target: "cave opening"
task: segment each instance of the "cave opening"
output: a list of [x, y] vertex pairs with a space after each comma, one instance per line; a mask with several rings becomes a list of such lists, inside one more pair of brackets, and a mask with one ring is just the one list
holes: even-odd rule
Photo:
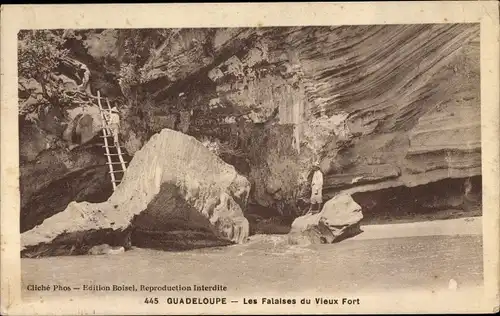
[[[396, 223], [404, 223], [474, 217], [482, 216], [482, 198], [481, 175], [468, 178], [446, 179], [414, 187], [400, 186], [372, 191], [352, 193], [352, 198], [361, 206], [363, 215], [362, 225], [370, 225]], [[250, 235], [261, 234], [287, 234], [290, 230], [292, 222], [300, 215], [285, 216], [276, 209], [256, 204], [249, 203], [245, 215], [250, 224]]]
[[174, 184], [166, 183], [161, 185], [160, 192], [148, 205], [146, 210], [135, 216], [132, 222], [131, 235], [131, 244], [136, 247], [172, 251], [180, 251], [201, 248], [225, 246], [232, 243], [220, 237], [215, 229], [212, 228], [210, 221], [193, 207], [187, 203], [179, 190]]
[[470, 178], [445, 179], [435, 182], [413, 187], [401, 186], [374, 191], [366, 192], [359, 192], [352, 194], [352, 198], [362, 207], [363, 215], [363, 224], [381, 224], [395, 222], [411, 222], [449, 219], [482, 216], [482, 198], [481, 176], [475, 176]]
[[[63, 149], [41, 152], [34, 161], [24, 163], [19, 185], [23, 188], [21, 192], [21, 206], [20, 227], [22, 233], [40, 224], [46, 219], [65, 210], [70, 202], [84, 202], [97, 203], [106, 201], [113, 193], [109, 168], [106, 164], [105, 153], [101, 137], [98, 133], [91, 140], [68, 151]], [[123, 148], [123, 156], [126, 162], [130, 162], [132, 158]], [[117, 179], [121, 179], [121, 174], [117, 173]], [[41, 183], [42, 179], [50, 179]], [[111, 153], [115, 153], [111, 148]]]

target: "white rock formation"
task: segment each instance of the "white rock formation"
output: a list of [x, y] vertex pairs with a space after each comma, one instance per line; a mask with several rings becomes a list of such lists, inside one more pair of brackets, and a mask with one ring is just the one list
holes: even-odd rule
[[[141, 150], [136, 153], [128, 168], [123, 180], [111, 197], [104, 203], [71, 202], [64, 211], [46, 219], [42, 224], [22, 234], [22, 249], [43, 244], [50, 248], [50, 243], [72, 245], [76, 242], [71, 236], [78, 236], [79, 240], [90, 240], [96, 244], [84, 245], [90, 247], [97, 244], [112, 243], [107, 241], [104, 232], [116, 232], [125, 231], [131, 224], [136, 215], [154, 214], [155, 218], [163, 219], [168, 222], [186, 218], [183, 213], [195, 213], [197, 220], [196, 226], [212, 231], [217, 238], [236, 243], [245, 242], [249, 233], [249, 225], [242, 212], [246, 205], [251, 184], [246, 178], [238, 174], [232, 166], [225, 163], [194, 138], [173, 130], [165, 129], [153, 136]], [[176, 193], [184, 202], [184, 209], [173, 208], [162, 202], [162, 196], [171, 194], [171, 188], [175, 188]], [[188, 219], [184, 225], [189, 228], [190, 223]], [[101, 231], [100, 238], [93, 236]]]

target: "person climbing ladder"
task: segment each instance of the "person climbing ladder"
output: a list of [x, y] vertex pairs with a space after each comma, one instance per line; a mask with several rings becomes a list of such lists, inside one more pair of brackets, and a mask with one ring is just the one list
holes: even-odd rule
[[[97, 90], [97, 95], [96, 99], [100, 112], [102, 123], [102, 133], [104, 153], [106, 157], [113, 190], [116, 190], [117, 186], [121, 183], [124, 174], [127, 168], [119, 142], [120, 120], [119, 112], [116, 106], [112, 108], [108, 98], [102, 98], [99, 90]], [[114, 140], [114, 147], [110, 140], [110, 136], [113, 136]], [[107, 109], [104, 109], [102, 100], [104, 100]]]
[[118, 137], [120, 125], [120, 121], [119, 112], [115, 105], [110, 111], [108, 118], [109, 133], [112, 135], [114, 140], [115, 146], [118, 146]]

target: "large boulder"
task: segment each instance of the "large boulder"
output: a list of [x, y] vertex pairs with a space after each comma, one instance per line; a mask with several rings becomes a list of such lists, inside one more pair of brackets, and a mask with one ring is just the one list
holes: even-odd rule
[[[243, 215], [243, 210], [246, 206], [251, 184], [246, 178], [238, 174], [233, 167], [225, 163], [192, 137], [172, 130], [165, 129], [152, 137], [144, 147], [136, 153], [127, 170], [122, 182], [108, 200], [102, 203], [73, 202], [62, 212], [47, 219], [41, 224], [21, 235], [23, 255], [34, 256], [61, 254], [84, 254], [94, 245], [105, 244], [112, 246], [127, 246], [130, 241], [130, 233], [135, 227], [135, 223], [143, 230], [151, 229], [157, 231], [190, 231], [201, 232], [201, 236], [206, 236], [227, 243], [242, 243], [247, 239], [249, 232], [248, 222]], [[174, 238], [180, 234], [173, 234]]]
[[289, 242], [293, 244], [313, 243], [313, 244], [337, 242], [360, 232], [360, 222], [363, 218], [360, 206], [354, 201], [350, 195], [346, 194], [340, 194], [326, 202], [321, 212], [314, 214], [309, 214], [299, 217], [293, 222], [289, 235]]

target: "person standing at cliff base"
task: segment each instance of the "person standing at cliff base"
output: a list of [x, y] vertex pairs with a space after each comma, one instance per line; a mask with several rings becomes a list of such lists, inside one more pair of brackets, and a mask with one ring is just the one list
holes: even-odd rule
[[311, 205], [309, 210], [307, 214], [316, 214], [321, 211], [322, 199], [323, 179], [323, 175], [318, 162], [314, 162], [313, 169], [314, 172], [311, 183], [311, 197], [310, 201]]
[[120, 123], [120, 119], [117, 107], [113, 107], [110, 112], [109, 116], [108, 117], [108, 124], [109, 128], [108, 132], [113, 135], [115, 146], [118, 146], [118, 138]]

